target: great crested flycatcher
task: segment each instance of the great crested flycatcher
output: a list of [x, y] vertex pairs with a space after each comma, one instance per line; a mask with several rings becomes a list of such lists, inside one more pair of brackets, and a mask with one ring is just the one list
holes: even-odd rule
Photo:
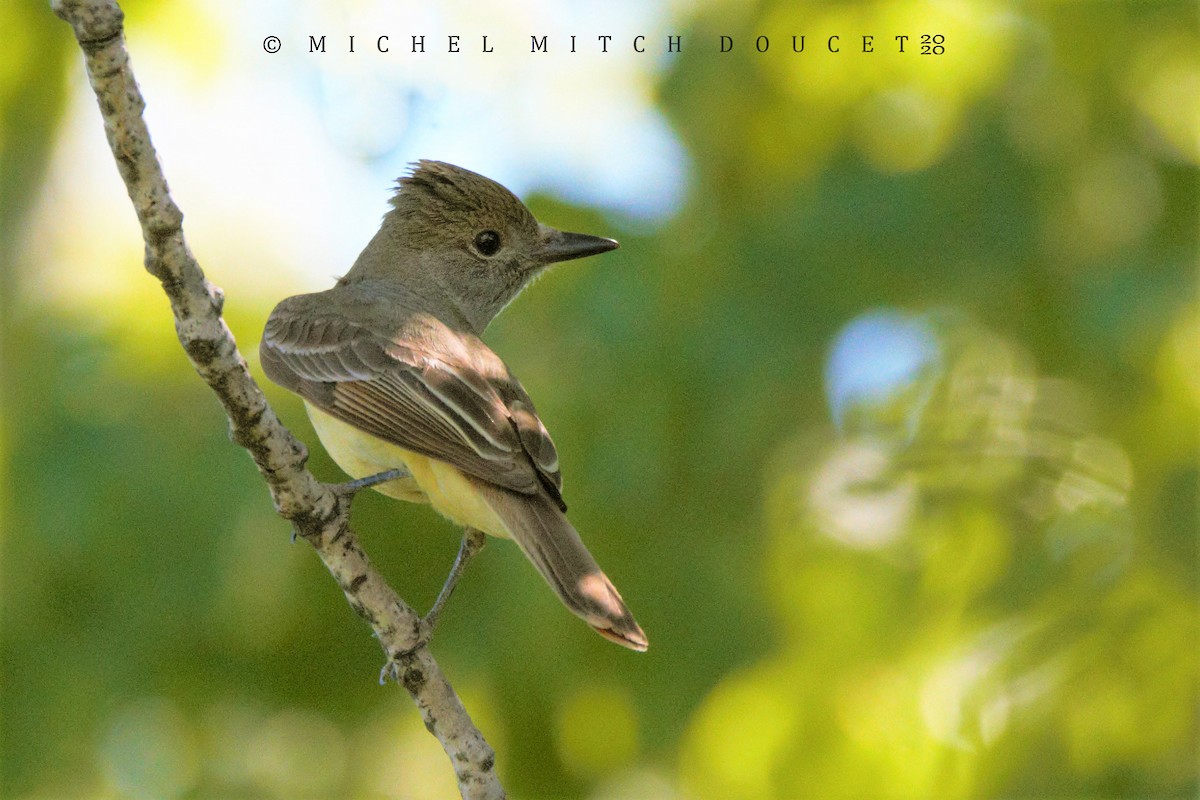
[[474, 172], [442, 162], [421, 161], [400, 182], [380, 228], [348, 272], [331, 290], [285, 298], [270, 314], [259, 350], [265, 375], [303, 398], [317, 434], [336, 463], [354, 479], [400, 469], [405, 476], [374, 485], [379, 492], [394, 498], [425, 503], [464, 528], [514, 540], [565, 604], [603, 636], [634, 650], [646, 650], [647, 638], [566, 517], [557, 451], [531, 400], [504, 362], [479, 339], [489, 322], [550, 264], [613, 250], [619, 243], [607, 238], [563, 232], [539, 223], [521, 201], [503, 186]]

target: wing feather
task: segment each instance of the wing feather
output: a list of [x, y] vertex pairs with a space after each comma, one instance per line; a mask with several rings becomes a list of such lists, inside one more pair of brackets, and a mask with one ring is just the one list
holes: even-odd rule
[[[465, 343], [463, 334], [430, 323], [420, 337], [387, 337], [336, 315], [290, 313], [284, 302], [269, 318], [260, 347], [263, 369], [272, 380], [297, 393], [319, 408], [375, 436], [421, 454], [450, 463], [470, 475], [511, 490], [532, 494], [544, 489], [564, 511], [557, 451], [525, 392], [501, 361], [477, 339]], [[478, 355], [478, 361], [461, 358], [463, 353]], [[451, 338], [442, 349], [436, 345], [447, 336]]]

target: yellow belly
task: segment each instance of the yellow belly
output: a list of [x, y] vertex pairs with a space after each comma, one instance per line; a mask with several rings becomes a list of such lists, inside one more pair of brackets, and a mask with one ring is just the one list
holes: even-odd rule
[[306, 407], [315, 430], [323, 445], [340, 468], [355, 479], [398, 468], [407, 470], [413, 477], [380, 484], [372, 488], [390, 497], [413, 502], [428, 502], [435, 510], [457, 524], [472, 527], [495, 536], [510, 538], [507, 528], [466, 476], [454, 466], [405, 449], [366, 433], [326, 413], [306, 402]]

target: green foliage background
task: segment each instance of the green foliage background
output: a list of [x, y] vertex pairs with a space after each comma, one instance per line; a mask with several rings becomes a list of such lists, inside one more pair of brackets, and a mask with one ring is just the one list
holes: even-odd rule
[[[1193, 797], [1197, 794], [1197, 412], [1200, 399], [1200, 319], [1195, 293], [1200, 145], [1200, 35], [1193, 3], [1013, 5], [996, 31], [965, 14], [952, 42], [990, 45], [949, 75], [930, 61], [794, 61], [747, 46], [759, 31], [882, 28], [908, 6], [766, 3], [743, 9], [709, 5], [686, 19], [688, 39], [731, 34], [744, 45], [731, 54], [686, 49], [658, 89], [659, 104], [689, 151], [691, 190], [681, 214], [651, 233], [541, 196], [529, 199], [537, 215], [567, 229], [612, 233], [624, 244], [600, 269], [560, 270], [517, 301], [488, 334], [537, 400], [563, 455], [573, 519], [636, 611], [653, 644], [645, 657], [617, 651], [565, 614], [512, 546], [486, 548], [446, 614], [434, 650], [498, 750], [501, 775], [515, 797], [799, 798]], [[0, 57], [0, 254], [3, 258], [3, 596], [0, 794], [6, 797], [447, 797], [449, 769], [402, 692], [374, 684], [381, 653], [305, 545], [291, 545], [249, 460], [226, 439], [224, 417], [175, 344], [165, 300], [136, 310], [134, 334], [20, 297], [44, 256], [16, 246], [42, 180], [76, 54], [66, 29], [37, 3], [0, 8], [7, 45]], [[835, 427], [823, 386], [828, 351], [843, 326], [875, 308], [930, 335], [941, 357], [882, 396], [855, 397], [842, 431]], [[412, 604], [429, 605], [455, 552], [456, 534], [432, 513], [364, 495], [354, 515], [369, 551]], [[252, 353], [267, 310], [228, 298], [227, 317], [244, 350]], [[273, 404], [303, 439], [315, 441], [298, 402], [268, 386]], [[316, 446], [312, 468], [329, 481], [341, 475]]]

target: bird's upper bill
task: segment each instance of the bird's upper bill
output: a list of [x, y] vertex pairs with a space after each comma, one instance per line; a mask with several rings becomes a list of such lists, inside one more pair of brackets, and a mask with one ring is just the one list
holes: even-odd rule
[[540, 239], [536, 254], [543, 263], [548, 264], [580, 258], [614, 250], [619, 247], [619, 243], [612, 239], [584, 234], [561, 231], [544, 225], [539, 225]]

